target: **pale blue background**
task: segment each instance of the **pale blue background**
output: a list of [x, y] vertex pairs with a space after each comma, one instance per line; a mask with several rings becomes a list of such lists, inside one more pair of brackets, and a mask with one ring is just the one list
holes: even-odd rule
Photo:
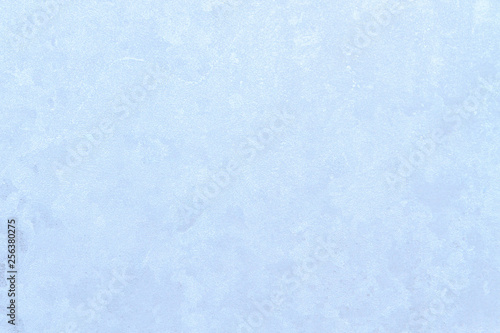
[[[16, 331], [6, 323], [6, 278], [0, 279], [1, 332], [202, 332], [282, 332], [291, 333], [356, 332], [376, 333], [433, 332], [500, 333], [500, 3], [494, 0], [288, 1], [197, 0], [71, 1], [1, 1], [0, 6], [0, 169], [1, 271], [6, 271], [6, 218], [17, 218], [18, 289]], [[436, 130], [443, 130], [442, 139], [406, 174], [402, 166]], [[462, 116], [454, 112], [486, 81], [476, 105]], [[398, 179], [396, 186], [391, 186], [390, 177]], [[226, 172], [231, 163], [237, 170]]]

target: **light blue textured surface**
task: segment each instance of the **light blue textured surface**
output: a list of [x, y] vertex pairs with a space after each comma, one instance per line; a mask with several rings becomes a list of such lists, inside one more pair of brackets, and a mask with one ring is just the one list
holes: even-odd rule
[[1, 1], [0, 6], [0, 264], [0, 308], [7, 308], [7, 218], [17, 220], [18, 289], [16, 327], [7, 323], [6, 309], [0, 312], [0, 332], [110, 332], [223, 333], [230, 332], [337, 333], [404, 333], [417, 332], [500, 333], [500, 3], [496, 0], [362, 0], [344, 1], [256, 0]]

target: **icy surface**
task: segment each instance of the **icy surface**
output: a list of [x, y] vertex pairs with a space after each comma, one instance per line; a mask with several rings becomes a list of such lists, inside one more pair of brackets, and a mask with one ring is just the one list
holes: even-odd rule
[[[113, 332], [220, 333], [233, 332], [334, 333], [392, 333], [429, 332], [500, 333], [500, 2], [493, 0], [294, 0], [252, 0], [4, 1], [0, 2], [0, 121], [1, 313], [0, 332]], [[18, 289], [16, 327], [6, 323], [7, 218], [17, 219]]]

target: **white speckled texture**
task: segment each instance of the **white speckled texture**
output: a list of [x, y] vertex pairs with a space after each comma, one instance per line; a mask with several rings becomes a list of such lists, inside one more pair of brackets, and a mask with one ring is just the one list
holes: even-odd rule
[[[257, 0], [1, 1], [0, 6], [0, 306], [0, 332], [43, 333], [227, 333], [404, 333], [423, 332], [464, 333], [500, 333], [500, 3], [495, 0]], [[7, 218], [17, 220], [17, 326], [7, 324]]]

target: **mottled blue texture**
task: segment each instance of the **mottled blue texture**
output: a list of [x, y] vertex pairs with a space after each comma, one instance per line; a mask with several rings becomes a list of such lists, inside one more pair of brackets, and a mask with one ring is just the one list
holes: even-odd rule
[[0, 1], [0, 269], [0, 309], [7, 307], [7, 218], [16, 218], [18, 267], [17, 326], [7, 324], [6, 310], [0, 311], [0, 332], [55, 333], [87, 332], [246, 333], [410, 333], [415, 332], [500, 333], [500, 3], [496, 0], [290, 0], [234, 0], [4, 1]]

